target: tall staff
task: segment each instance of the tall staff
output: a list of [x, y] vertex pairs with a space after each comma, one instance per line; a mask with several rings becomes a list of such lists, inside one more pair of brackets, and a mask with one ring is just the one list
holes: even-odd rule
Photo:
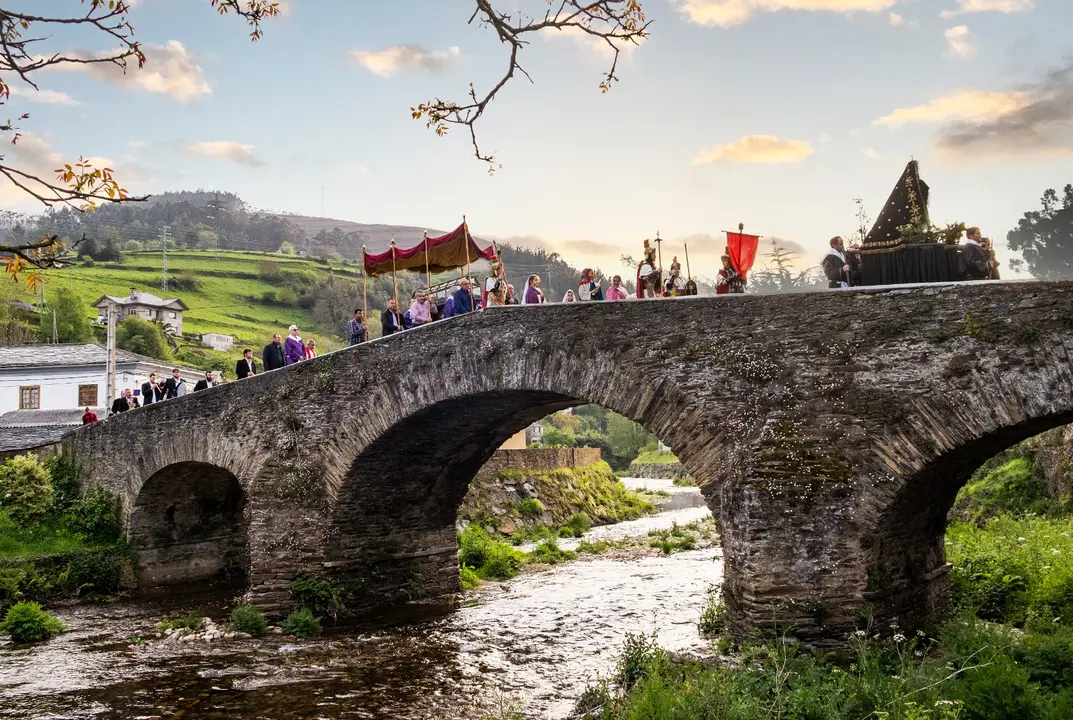
[[[471, 270], [471, 255], [469, 246], [470, 236], [465, 214], [463, 217], [463, 224], [464, 242], [466, 257], [466, 276], [472, 284], [473, 280]], [[473, 298], [472, 291], [472, 286], [470, 290], [471, 308], [474, 312], [476, 308]]]
[[424, 233], [425, 258], [426, 272], [426, 287], [431, 300], [431, 280], [428, 251], [428, 243], [427, 230]]
[[659, 272], [657, 275], [657, 279], [659, 286], [655, 291], [655, 296], [658, 297], [665, 294], [665, 290], [663, 286], [662, 273], [662, 266], [661, 245], [662, 241], [659, 235], [659, 231], [657, 231], [655, 241], [657, 248]]
[[368, 316], [367, 309], [367, 278], [365, 264], [366, 252], [366, 248], [363, 244], [362, 253], [362, 271], [363, 307], [363, 321], [367, 323], [368, 322], [367, 317]]
[[398, 289], [395, 256], [396, 254], [396, 247], [394, 239], [392, 239], [390, 244], [391, 248], [392, 262], [392, 272], [394, 293], [394, 297], [396, 304], [396, 311], [401, 318], [401, 313], [399, 313], [398, 304]]

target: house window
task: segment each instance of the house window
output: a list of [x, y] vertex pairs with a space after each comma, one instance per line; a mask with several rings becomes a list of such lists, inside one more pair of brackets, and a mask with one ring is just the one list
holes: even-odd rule
[[22, 386], [20, 389], [20, 394], [19, 409], [40, 409], [40, 386]]
[[129, 309], [128, 311], [128, 315], [135, 315], [137, 314], [137, 310], [135, 309]]
[[98, 384], [91, 384], [89, 385], [78, 385], [78, 403], [79, 407], [96, 407], [98, 400]]
[[175, 319], [177, 316], [176, 312], [170, 312], [169, 315], [171, 319]]

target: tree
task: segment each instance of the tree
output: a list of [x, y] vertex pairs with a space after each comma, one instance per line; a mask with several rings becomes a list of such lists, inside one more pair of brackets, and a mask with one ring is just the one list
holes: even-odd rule
[[470, 24], [476, 19], [481, 26], [493, 28], [501, 43], [507, 44], [511, 50], [505, 74], [486, 92], [480, 95], [471, 82], [466, 102], [458, 103], [437, 98], [411, 108], [413, 119], [426, 119], [426, 126], [440, 136], [447, 134], [449, 124], [468, 128], [475, 157], [488, 164], [489, 173], [496, 169], [494, 157], [481, 151], [474, 126], [502, 88], [518, 73], [533, 81], [520, 63], [519, 55], [528, 38], [546, 30], [555, 30], [583, 34], [604, 42], [613, 51], [610, 66], [599, 86], [602, 92], [607, 92], [618, 78], [615, 73], [620, 52], [627, 44], [638, 44], [648, 36], [648, 23], [642, 10], [641, 0], [548, 0], [546, 13], [540, 18], [530, 17], [519, 11], [502, 12], [493, 6], [493, 0], [474, 0], [476, 7], [470, 18]]
[[120, 324], [116, 332], [116, 347], [144, 356], [161, 359], [166, 359], [169, 354], [166, 340], [160, 326], [134, 315], [128, 315]]
[[642, 447], [650, 440], [651, 436], [642, 426], [616, 413], [608, 413], [607, 420], [607, 433], [609, 446], [613, 454], [627, 463], [637, 457]]
[[1007, 233], [1007, 241], [1011, 250], [1020, 253], [1023, 259], [1011, 260], [1010, 265], [1017, 272], [1024, 266], [1035, 278], [1052, 279], [1063, 277], [1073, 277], [1073, 184], [1066, 184], [1061, 200], [1054, 189], [1047, 189], [1041, 200], [1041, 210], [1026, 212], [1015, 229]]
[[791, 268], [798, 259], [798, 255], [779, 245], [777, 238], [771, 238], [771, 251], [762, 255], [769, 258], [764, 270], [751, 272], [749, 279], [749, 291], [756, 293], [785, 292], [817, 286], [822, 280], [817, 266], [794, 272]]
[[319, 287], [314, 294], [312, 309], [312, 317], [319, 332], [328, 332], [339, 337], [346, 337], [346, 325], [353, 316], [353, 309], [361, 307], [362, 300], [361, 289], [353, 283], [334, 278], [327, 283]]
[[[130, 0], [79, 0], [85, 12], [55, 15], [21, 12], [0, 6], [0, 106], [10, 101], [12, 80], [16, 77], [35, 91], [39, 90], [34, 78], [36, 72], [60, 66], [114, 65], [126, 73], [132, 64], [140, 70], [146, 63], [146, 58], [134, 36], [134, 29], [127, 17]], [[64, 205], [87, 211], [93, 211], [99, 202], [121, 202], [138, 198], [131, 198], [108, 167], [96, 168], [91, 161], [81, 158], [56, 169], [54, 179], [47, 179], [8, 163], [6, 155], [0, 154], [0, 173], [15, 186], [47, 206]], [[28, 268], [27, 287], [34, 290], [41, 281], [40, 268], [55, 266], [61, 262], [63, 245], [55, 234], [32, 240], [13, 244], [0, 244], [0, 252], [7, 257], [6, 273], [16, 278]], [[251, 29], [251, 40], [261, 37], [260, 20], [279, 13], [278, 3], [265, 0], [208, 0], [222, 14], [233, 12], [246, 19]], [[68, 51], [56, 47], [59, 37], [65, 42], [82, 30], [98, 36], [82, 46], [88, 47], [104, 43], [119, 45], [116, 49], [99, 53]], [[15, 146], [20, 141], [22, 127], [16, 124], [31, 119], [25, 112], [15, 120], [0, 121], [0, 134], [7, 133], [6, 140]]]
[[68, 288], [60, 288], [52, 305], [40, 313], [40, 337], [44, 342], [52, 339], [53, 319], [54, 314], [58, 341], [62, 343], [82, 343], [91, 340], [93, 335], [91, 322], [86, 307], [76, 293]]

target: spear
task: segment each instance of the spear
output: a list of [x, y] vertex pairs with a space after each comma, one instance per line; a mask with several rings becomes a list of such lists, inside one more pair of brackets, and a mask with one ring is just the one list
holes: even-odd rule
[[662, 266], [661, 245], [662, 241], [659, 235], [659, 231], [657, 231], [655, 241], [657, 248], [659, 271], [656, 278], [659, 285], [656, 295], [657, 297], [663, 295], [662, 278]]

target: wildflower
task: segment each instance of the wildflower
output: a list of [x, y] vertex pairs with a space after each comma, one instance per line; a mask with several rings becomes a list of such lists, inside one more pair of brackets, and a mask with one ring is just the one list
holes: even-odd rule
[[1060, 555], [1061, 553], [1061, 551], [1060, 550], [1056, 548], [1052, 548], [1051, 551], [1053, 555]]
[[905, 641], [906, 637], [900, 633], [896, 633], [892, 638], [895, 643], [900, 643]]
[[865, 638], [867, 634], [864, 630], [858, 630], [854, 632], [854, 635], [859, 638]]
[[1027, 539], [1023, 537], [1018, 537], [1017, 540], [1019, 542], [1023, 542]]

